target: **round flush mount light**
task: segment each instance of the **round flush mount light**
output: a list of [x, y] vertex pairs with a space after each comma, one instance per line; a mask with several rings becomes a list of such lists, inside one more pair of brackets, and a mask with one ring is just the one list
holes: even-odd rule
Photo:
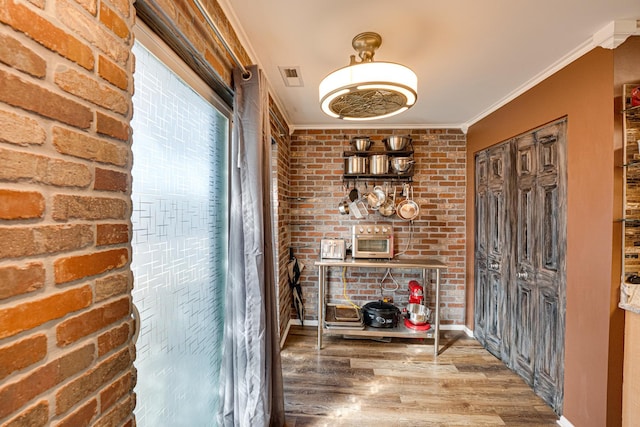
[[352, 42], [353, 48], [357, 51], [361, 62], [356, 61], [355, 54], [351, 56], [350, 65], [336, 70], [323, 79], [319, 86], [319, 97], [322, 110], [331, 117], [347, 120], [372, 120], [385, 118], [401, 113], [414, 105], [417, 99], [417, 76], [412, 70], [400, 64], [387, 62], [374, 62], [373, 57], [376, 49], [381, 45], [382, 39], [377, 33], [367, 32], [356, 35]]

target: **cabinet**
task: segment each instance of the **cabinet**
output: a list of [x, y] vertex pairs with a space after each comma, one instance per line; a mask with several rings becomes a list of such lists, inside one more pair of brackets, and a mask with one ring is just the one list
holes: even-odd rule
[[566, 120], [561, 120], [482, 151], [476, 154], [476, 175], [475, 318], [474, 333], [485, 347], [517, 373], [557, 412], [561, 412], [563, 395], [566, 270], [565, 264], [566, 242]]
[[[347, 259], [345, 260], [321, 260], [314, 264], [319, 267], [318, 284], [318, 350], [322, 349], [323, 341], [323, 335], [341, 335], [375, 337], [430, 338], [434, 338], [434, 357], [439, 355], [440, 299], [440, 289], [441, 271], [447, 266], [439, 260], [419, 259], [401, 260], [397, 259], [389, 260], [382, 260]], [[394, 328], [379, 328], [367, 327], [363, 329], [341, 330], [333, 330], [325, 327], [326, 301], [326, 286], [327, 272], [330, 267], [349, 268], [365, 268], [386, 269], [390, 268], [407, 269], [422, 269], [422, 282], [426, 289], [428, 282], [428, 271], [434, 271], [436, 280], [434, 297], [435, 301], [434, 319], [432, 323], [432, 328], [426, 331], [422, 331], [406, 328], [403, 322], [398, 322], [398, 326]]]
[[623, 189], [624, 195], [623, 242], [623, 273], [621, 289], [620, 307], [640, 314], [640, 282], [639, 276], [640, 276], [640, 148], [640, 106], [632, 106], [631, 101], [631, 91], [640, 84], [628, 84], [623, 86], [624, 95], [623, 124], [623, 134], [624, 166], [623, 171], [624, 185]]

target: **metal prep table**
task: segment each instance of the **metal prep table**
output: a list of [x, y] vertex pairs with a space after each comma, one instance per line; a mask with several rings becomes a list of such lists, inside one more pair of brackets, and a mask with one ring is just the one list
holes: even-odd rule
[[[428, 259], [394, 259], [390, 260], [384, 259], [377, 260], [348, 258], [344, 260], [322, 260], [315, 263], [319, 268], [318, 289], [319, 293], [318, 300], [318, 349], [322, 349], [323, 334], [332, 335], [367, 336], [374, 337], [430, 338], [434, 338], [434, 356], [438, 356], [439, 350], [440, 304], [440, 284], [441, 270], [446, 269], [446, 265], [440, 261]], [[414, 330], [406, 327], [403, 322], [398, 322], [398, 326], [394, 328], [377, 328], [367, 327], [363, 330], [356, 329], [350, 330], [333, 330], [324, 327], [326, 303], [325, 297], [327, 269], [331, 267], [365, 268], [422, 269], [422, 277], [425, 293], [428, 285], [427, 276], [427, 270], [435, 270], [436, 276], [435, 305], [435, 320], [429, 330], [425, 331]]]

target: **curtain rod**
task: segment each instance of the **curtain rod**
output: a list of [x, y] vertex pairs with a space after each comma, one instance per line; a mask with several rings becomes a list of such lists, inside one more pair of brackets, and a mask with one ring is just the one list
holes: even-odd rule
[[213, 31], [235, 63], [242, 71], [243, 77], [247, 77], [251, 75], [251, 74], [245, 67], [239, 59], [217, 27], [214, 22], [207, 10], [203, 6], [200, 0], [192, 0], [201, 13], [209, 26]]

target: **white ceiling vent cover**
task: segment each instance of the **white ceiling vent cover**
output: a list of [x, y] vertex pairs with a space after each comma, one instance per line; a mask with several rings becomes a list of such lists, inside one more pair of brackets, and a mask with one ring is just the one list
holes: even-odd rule
[[278, 66], [279, 70], [286, 87], [302, 87], [304, 86], [299, 66]]

